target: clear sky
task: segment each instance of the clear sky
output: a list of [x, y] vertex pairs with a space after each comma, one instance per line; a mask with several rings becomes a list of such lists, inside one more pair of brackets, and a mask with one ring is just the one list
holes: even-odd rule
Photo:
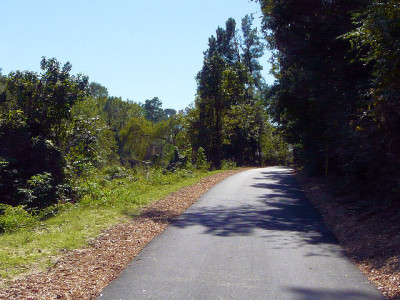
[[[41, 56], [54, 57], [62, 63], [70, 61], [73, 67], [72, 74], [81, 73], [89, 76], [90, 81], [98, 82], [107, 88], [111, 96], [117, 96], [139, 102], [158, 96], [163, 103], [164, 108], [183, 109], [194, 101], [196, 90], [195, 76], [202, 66], [203, 60], [203, 53], [207, 48], [208, 38], [214, 34], [218, 26], [223, 27], [230, 16], [236, 19], [239, 28], [241, 18], [250, 13], [255, 13], [255, 24], [259, 26], [261, 14], [259, 4], [245, 0], [71, 0], [0, 0], [0, 65], [3, 75], [15, 70], [27, 70], [39, 72]], [[261, 60], [267, 82], [271, 82], [267, 54]]]

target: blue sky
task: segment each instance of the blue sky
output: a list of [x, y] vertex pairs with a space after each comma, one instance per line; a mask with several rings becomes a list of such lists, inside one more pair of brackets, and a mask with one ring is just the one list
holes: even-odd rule
[[[42, 56], [54, 57], [62, 63], [70, 61], [73, 67], [72, 73], [82, 73], [89, 76], [90, 81], [95, 81], [107, 87], [109, 94], [138, 102], [143, 102], [156, 96], [160, 98], [165, 108], [183, 109], [194, 101], [196, 90], [195, 76], [202, 66], [203, 60], [203, 53], [207, 48], [208, 38], [214, 34], [218, 26], [223, 27], [229, 17], [235, 18], [239, 27], [241, 18], [246, 14], [255, 13], [255, 24], [259, 24], [261, 15], [259, 5], [247, 0], [125, 0], [0, 0], [0, 35], [2, 39], [0, 50], [0, 65], [3, 75], [15, 70], [29, 70], [39, 72], [39, 64]], [[268, 55], [261, 58], [267, 83], [273, 81], [269, 75]]]

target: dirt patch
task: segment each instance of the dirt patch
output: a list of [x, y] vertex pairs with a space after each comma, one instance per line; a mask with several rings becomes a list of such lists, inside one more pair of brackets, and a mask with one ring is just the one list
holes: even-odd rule
[[400, 206], [382, 201], [375, 201], [355, 195], [347, 195], [346, 197], [332, 196], [335, 192], [333, 184], [335, 178], [308, 178], [301, 172], [297, 172], [296, 176], [298, 181], [310, 202], [320, 211], [327, 225], [338, 239], [348, 255], [367, 277], [370, 281], [374, 283], [387, 299], [400, 299]]
[[108, 229], [100, 236], [91, 242], [89, 248], [71, 251], [58, 260], [56, 264], [45, 272], [34, 274], [14, 281], [9, 288], [0, 290], [0, 299], [93, 299], [97, 297], [102, 289], [118, 276], [127, 265], [139, 252], [143, 247], [159, 234], [178, 216], [194, 203], [213, 186], [224, 179], [243, 170], [243, 169], [219, 173], [205, 178], [199, 182], [173, 193], [161, 200], [143, 208], [142, 214], [129, 223], [119, 224]]

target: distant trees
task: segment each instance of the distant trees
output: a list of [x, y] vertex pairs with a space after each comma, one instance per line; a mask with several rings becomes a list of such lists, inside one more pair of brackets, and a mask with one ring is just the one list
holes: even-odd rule
[[89, 85], [89, 92], [90, 96], [92, 96], [96, 98], [106, 98], [109, 96], [107, 88], [98, 83], [94, 82], [91, 82]]
[[241, 56], [242, 62], [247, 68], [253, 79], [254, 85], [259, 89], [263, 88], [265, 84], [261, 74], [261, 71], [263, 68], [259, 61], [259, 60], [264, 54], [265, 45], [262, 41], [257, 28], [252, 28], [254, 17], [251, 15], [246, 15], [242, 20], [241, 28], [243, 36], [241, 45], [240, 46], [242, 51]]
[[210, 36], [208, 49], [204, 53], [204, 61], [202, 70], [197, 74], [197, 95], [194, 111], [190, 113], [190, 135], [193, 147], [197, 149], [202, 147], [215, 168], [220, 168], [222, 159], [232, 160], [241, 165], [262, 163], [261, 144], [267, 120], [265, 111], [261, 102], [259, 95], [265, 87], [260, 72], [262, 68], [258, 60], [263, 54], [264, 46], [256, 30], [252, 28], [253, 16], [246, 16], [242, 21], [242, 36], [237, 32], [235, 20], [231, 18], [227, 20], [225, 28], [218, 28], [215, 36]]
[[72, 202], [95, 190], [90, 181], [100, 169], [127, 167], [147, 169], [151, 166], [161, 168], [166, 172], [173, 172], [180, 169], [187, 169], [188, 174], [195, 169], [221, 168], [223, 162], [227, 166], [270, 163], [287, 163], [289, 147], [279, 137], [278, 131], [270, 124], [262, 96], [268, 90], [260, 74], [261, 66], [258, 60], [263, 54], [263, 45], [256, 29], [252, 28], [252, 16], [246, 16], [242, 21], [242, 35], [237, 31], [235, 19], [228, 19], [225, 28], [217, 28], [216, 35], [209, 38], [209, 48], [205, 51], [203, 68], [196, 77], [198, 86], [195, 104], [178, 113], [173, 109], [163, 109], [161, 100], [157, 97], [138, 103], [109, 95], [107, 88], [96, 82], [89, 83], [87, 76], [71, 75], [72, 65], [68, 62], [63, 65], [55, 59], [42, 58], [41, 73], [15, 71], [6, 76], [0, 75], [0, 214], [14, 206], [36, 213], [58, 202]]
[[161, 100], [157, 97], [155, 97], [150, 100], [146, 100], [144, 104], [143, 105], [144, 110], [146, 119], [152, 122], [158, 122], [166, 118], [164, 112], [162, 108], [162, 104]]
[[146, 162], [160, 166], [166, 166], [172, 157], [172, 154], [177, 147], [183, 149], [189, 146], [185, 140], [185, 145], [179, 144], [180, 140], [179, 140], [182, 130], [181, 115], [174, 115], [167, 119], [168, 120], [159, 121], [155, 123], [148, 120], [143, 116], [131, 118], [124, 128], [120, 131], [121, 141], [125, 152], [125, 156], [129, 157], [129, 161], [136, 164], [141, 164]]
[[[91, 96], [84, 100], [92, 110], [91, 118], [96, 118], [101, 134], [99, 137], [102, 144], [101, 149], [102, 157], [108, 157], [108, 163], [119, 161], [122, 165], [131, 167], [145, 163], [158, 164], [166, 164], [165, 160], [168, 160], [168, 155], [172, 150], [167, 146], [175, 144], [172, 140], [171, 135], [167, 134], [168, 130], [174, 131], [176, 127], [173, 120], [179, 119], [177, 113], [174, 109], [163, 109], [161, 100], [157, 97], [147, 100], [143, 104], [130, 101], [125, 101], [118, 97], [109, 96], [106, 88], [97, 83], [90, 83], [89, 88]], [[82, 110], [77, 106], [75, 110], [76, 114], [82, 116]], [[84, 114], [85, 119], [90, 119], [88, 114]], [[104, 138], [105, 134], [109, 138]]]
[[3, 205], [24, 205], [31, 210], [37, 210], [57, 202], [61, 199], [68, 200], [78, 197], [78, 182], [87, 176], [96, 168], [101, 168], [111, 165], [123, 165], [129, 167], [146, 164], [152, 164], [166, 167], [173, 156], [176, 149], [189, 149], [187, 138], [183, 137], [183, 114], [177, 114], [174, 109], [162, 109], [162, 102], [156, 97], [141, 104], [108, 95], [106, 87], [94, 82], [89, 84], [87, 76], [70, 74], [72, 66], [69, 62], [62, 65], [55, 59], [43, 58], [41, 62], [41, 73], [15, 71], [6, 76], [0, 76], [0, 214]]
[[142, 105], [146, 119], [150, 121], [155, 123], [166, 120], [170, 117], [176, 115], [176, 110], [172, 109], [162, 109], [162, 104], [161, 100], [157, 97], [155, 97], [150, 100], [148, 99], [144, 101], [146, 102]]

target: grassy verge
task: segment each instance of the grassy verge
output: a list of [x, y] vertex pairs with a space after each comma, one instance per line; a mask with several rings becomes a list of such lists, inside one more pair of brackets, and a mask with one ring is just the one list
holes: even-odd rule
[[102, 230], [107, 228], [117, 223], [127, 222], [140, 212], [140, 207], [151, 202], [158, 200], [183, 187], [197, 182], [201, 179], [216, 172], [195, 171], [192, 173], [185, 170], [164, 174], [160, 171], [153, 170], [143, 171], [138, 173], [126, 174], [120, 178], [109, 179], [103, 174], [97, 175], [96, 178], [87, 183], [88, 194], [76, 205], [68, 204], [62, 205], [61, 210], [58, 214], [46, 220], [36, 222], [28, 228], [22, 228], [14, 232], [0, 234], [0, 273], [3, 283], [14, 278], [19, 275], [44, 269], [52, 265], [59, 256], [69, 250], [82, 248], [87, 246], [90, 240], [100, 234]]

